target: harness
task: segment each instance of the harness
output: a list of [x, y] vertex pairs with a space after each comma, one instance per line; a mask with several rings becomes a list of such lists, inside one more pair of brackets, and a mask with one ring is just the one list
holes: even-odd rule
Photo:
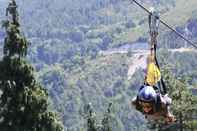
[[[156, 101], [152, 101], [153, 105], [153, 110], [148, 113], [144, 113], [146, 114], [150, 114], [150, 115], [155, 113], [156, 112], [160, 112], [162, 107], [161, 96], [159, 95], [165, 95], [167, 92], [165, 84], [161, 75], [159, 64], [156, 56], [157, 42], [158, 30], [159, 22], [159, 18], [157, 14], [157, 13], [152, 12], [149, 16], [149, 26], [150, 32], [149, 32], [151, 37], [150, 46], [150, 55], [148, 61], [147, 73], [145, 78], [144, 85], [140, 87], [139, 92], [146, 86], [152, 86], [156, 92], [157, 94], [155, 100]], [[139, 101], [146, 102], [139, 99], [139, 96], [137, 96], [137, 103], [136, 108], [142, 112], [143, 112], [142, 106], [138, 103], [141, 102]]]
[[[150, 84], [148, 85], [153, 84], [150, 86], [154, 86], [156, 83], [158, 86], [158, 87], [160, 94], [164, 95], [167, 94], [166, 86], [163, 79], [161, 74], [160, 72], [160, 68], [156, 55], [157, 57], [157, 49], [156, 51], [157, 47], [157, 40], [159, 24], [159, 17], [157, 13], [155, 12], [153, 12], [149, 14], [149, 32], [151, 37], [150, 46], [151, 46], [150, 49], [150, 56], [152, 61], [153, 59], [152, 63], [149, 61], [148, 66], [149, 66], [151, 65], [149, 64], [153, 64], [153, 70], [152, 68], [153, 75], [155, 75], [154, 79], [154, 83], [151, 83], [145, 79], [145, 84]], [[148, 74], [149, 75], [147, 70], [147, 78], [148, 76], [149, 78]], [[148, 70], [150, 70], [149, 68]], [[157, 89], [156, 87], [155, 89]]]

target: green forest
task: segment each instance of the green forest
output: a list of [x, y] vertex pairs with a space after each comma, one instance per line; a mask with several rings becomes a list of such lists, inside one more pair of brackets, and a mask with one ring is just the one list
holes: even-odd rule
[[[185, 131], [195, 131], [197, 128], [197, 50], [173, 32], [161, 24], [159, 27], [157, 58], [161, 69], [161, 73], [167, 88], [168, 94], [173, 100], [171, 109], [177, 120], [177, 123], [167, 126], [161, 122], [157, 123], [149, 121], [131, 105], [131, 100], [137, 93], [144, 80], [144, 69], [140, 67], [144, 62], [137, 64], [137, 60], [145, 58], [145, 54], [148, 50], [150, 45], [150, 40], [148, 24], [148, 14], [145, 12], [131, 0], [92, 0], [88, 1], [84, 0], [47, 0], [43, 1], [37, 0], [0, 0], [0, 19], [1, 23], [0, 34], [0, 68], [1, 72], [0, 77], [0, 131], [98, 131], [172, 131], [176, 130]], [[173, 0], [138, 0], [138, 2], [147, 8], [155, 7], [160, 14], [160, 18], [170, 25], [177, 31], [192, 42], [196, 43], [197, 39], [197, 1]], [[132, 75], [128, 80], [128, 70], [133, 65], [137, 65]], [[137, 50], [144, 51], [136, 60]]]

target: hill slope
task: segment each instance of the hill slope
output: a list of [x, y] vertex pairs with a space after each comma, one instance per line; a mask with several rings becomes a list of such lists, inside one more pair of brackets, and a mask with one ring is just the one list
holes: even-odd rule
[[[20, 19], [25, 34], [32, 43], [28, 54], [28, 60], [35, 65], [37, 72], [37, 76], [42, 84], [46, 85], [51, 99], [51, 108], [57, 110], [62, 118], [65, 128], [72, 131], [85, 127], [85, 121], [80, 112], [86, 103], [92, 102], [95, 109], [98, 113], [99, 119], [108, 102], [113, 102], [115, 106], [116, 123], [117, 131], [146, 130], [145, 119], [130, 106], [129, 101], [136, 92], [136, 90], [143, 81], [143, 71], [140, 69], [136, 71], [137, 65], [134, 63], [131, 69], [135, 68], [132, 72], [132, 78], [128, 80], [127, 75], [129, 68], [129, 64], [139, 58], [140, 64], [144, 62], [145, 58], [138, 55], [131, 57], [126, 54], [112, 54], [108, 56], [99, 56], [99, 51], [111, 49], [115, 47], [118, 48], [120, 45], [131, 44], [135, 41], [148, 41], [147, 14], [134, 4], [129, 4], [129, 1], [115, 0], [92, 0], [87, 2], [86, 0], [47, 0], [43, 1], [37, 0], [18, 0]], [[197, 37], [197, 27], [196, 23], [197, 13], [197, 3], [195, 0], [186, 2], [183, 0], [139, 0], [147, 9], [151, 6], [157, 7], [160, 13], [162, 19], [183, 33], [186, 26], [191, 34], [190, 38], [194, 41]], [[168, 62], [174, 64], [172, 71], [178, 76], [189, 75], [193, 78], [189, 84], [196, 84], [196, 61], [197, 55], [192, 52], [177, 52], [173, 54], [165, 51], [162, 55]], [[185, 43], [161, 25], [160, 35], [158, 41], [160, 47], [176, 48]], [[7, 4], [7, 0], [0, 0], [0, 15], [1, 21], [4, 17], [5, 11]], [[0, 30], [1, 45], [3, 43], [4, 31]], [[162, 67], [163, 61], [159, 59]]]

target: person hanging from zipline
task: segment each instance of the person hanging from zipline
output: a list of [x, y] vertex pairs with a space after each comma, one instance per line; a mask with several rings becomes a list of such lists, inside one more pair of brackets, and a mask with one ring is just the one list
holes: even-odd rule
[[167, 125], [168, 124], [175, 122], [176, 120], [172, 113], [169, 110], [169, 105], [170, 105], [172, 101], [171, 98], [168, 97], [168, 95], [162, 95], [159, 93], [157, 93], [153, 87], [153, 86], [142, 85], [138, 93], [137, 97], [136, 97], [132, 99], [132, 105], [134, 105], [136, 109], [145, 115], [145, 119], [146, 118], [150, 120], [159, 120], [164, 119]]
[[158, 34], [159, 18], [158, 14], [157, 14], [153, 8], [151, 8], [149, 18], [149, 24], [151, 40], [151, 46], [150, 53], [147, 59], [147, 68], [146, 75], [144, 81], [144, 83], [140, 88], [138, 92], [137, 96], [132, 99], [132, 105], [139, 111], [145, 115], [145, 118], [153, 120], [159, 120], [163, 118], [164, 118], [166, 123], [169, 124], [176, 121], [176, 120], [173, 114], [169, 111], [169, 107], [172, 102], [172, 100], [167, 94], [165, 85], [163, 80], [161, 76], [161, 74], [158, 63], [156, 57], [156, 42], [157, 44], [156, 38]]

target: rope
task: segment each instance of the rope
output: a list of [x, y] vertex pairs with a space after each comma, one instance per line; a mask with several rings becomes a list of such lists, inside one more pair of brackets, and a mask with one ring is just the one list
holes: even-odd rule
[[[160, 86], [160, 82], [159, 85], [159, 86], [161, 93], [167, 94], [167, 89], [164, 81], [162, 76], [161, 74], [161, 79], [160, 80], [161, 84]], [[156, 53], [155, 55], [155, 61], [158, 68], [160, 71], [160, 69], [157, 58], [156, 57]], [[163, 91], [162, 93], [161, 89], [161, 86], [162, 84]]]
[[[161, 76], [160, 82], [158, 83], [159, 89], [160, 90], [161, 94], [164, 94], [164, 95], [167, 94], [167, 89], [165, 83], [161, 74]], [[155, 60], [155, 63], [158, 68], [160, 72], [160, 67], [156, 56], [156, 46], [158, 46], [156, 45], [156, 40], [154, 42], [152, 41], [154, 45], [153, 46], [155, 47], [153, 49], [154, 49], [154, 60]], [[156, 38], [155, 39], [156, 39]], [[162, 89], [163, 89], [163, 90]]]
[[[155, 25], [157, 23], [157, 21], [154, 22], [156, 23], [153, 23], [151, 24], [152, 20], [151, 19], [155, 20], [160, 20], [156, 17], [160, 17], [156, 15], [155, 16], [152, 12], [150, 15], [149, 13], [149, 24], [151, 39], [151, 55], [152, 55], [155, 57], [153, 58], [156, 65], [160, 72], [161, 72], [160, 69], [159, 63], [158, 62], [156, 54], [157, 56], [156, 48], [157, 50], [157, 40], [156, 38], [158, 34], [157, 29], [159, 27], [154, 27], [159, 25]], [[163, 80], [162, 75], [159, 77], [161, 77], [158, 83], [160, 93], [164, 95], [168, 93], [167, 92], [166, 86]], [[154, 28], [152, 27], [156, 28], [156, 31], [153, 29], [150, 28]], [[152, 15], [154, 15], [154, 17], [152, 18], [151, 14]], [[152, 24], [153, 24], [154, 24], [153, 26]]]
[[[180, 37], [187, 42], [189, 42], [187, 43], [193, 46], [193, 47], [197, 49], [197, 45], [193, 43], [189, 40], [185, 38], [182, 34], [178, 32], [169, 25], [162, 20], [158, 18], [156, 19], [159, 19], [160, 23], [161, 23], [168, 28], [174, 32]], [[142, 5], [140, 3], [135, 0], [130, 0], [130, 2], [132, 2], [136, 3], [136, 4], [150, 15], [152, 15], [152, 13]], [[167, 93], [167, 89], [164, 81], [162, 77], [161, 75], [161, 79], [160, 82], [162, 83], [159, 83], [159, 87], [161, 91], [161, 85], [163, 88], [163, 93], [165, 94]], [[155, 43], [156, 41], [153, 42], [152, 40], [153, 44], [155, 45], [153, 46], [154, 48], [153, 47], [154, 51], [155, 55], [154, 53], [155, 57], [154, 55], [155, 58], [155, 62], [159, 70], [160, 70], [160, 69], [157, 58], [156, 57], [156, 43]]]
[[[182, 34], [178, 32], [169, 25], [162, 20], [160, 19], [158, 20], [165, 26], [174, 32], [180, 37], [187, 42], [189, 42], [187, 43], [193, 46], [193, 47], [197, 49], [197, 45], [193, 43], [189, 40], [185, 38]], [[134, 2], [135, 3], [145, 11], [149, 14], [153, 14], [151, 12], [138, 2], [135, 0], [129, 0], [130, 2]]]

